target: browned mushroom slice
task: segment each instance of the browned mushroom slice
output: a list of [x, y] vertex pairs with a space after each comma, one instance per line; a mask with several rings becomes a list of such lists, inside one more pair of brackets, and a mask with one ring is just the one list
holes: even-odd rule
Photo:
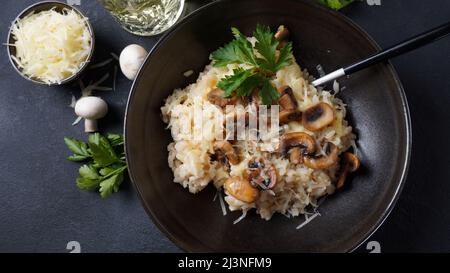
[[297, 109], [298, 103], [297, 105], [297, 101], [294, 96], [293, 93], [292, 89], [288, 86], [284, 86], [279, 89], [280, 96], [278, 100], [278, 103], [283, 110], [293, 110]]
[[318, 131], [322, 129], [332, 123], [334, 119], [334, 113], [333, 109], [329, 104], [324, 102], [321, 102], [307, 109], [303, 112], [302, 119], [302, 125], [307, 129], [311, 131]]
[[274, 36], [276, 40], [281, 41], [286, 40], [288, 39], [290, 34], [288, 29], [283, 25], [280, 25], [277, 30], [277, 31]]
[[248, 165], [248, 169], [247, 178], [252, 184], [260, 187], [265, 190], [270, 189], [276, 186], [277, 180], [277, 173], [276, 169], [272, 163], [268, 161], [261, 158], [262, 159], [250, 161]]
[[348, 173], [356, 171], [359, 167], [360, 166], [360, 162], [356, 155], [353, 155], [355, 154], [349, 152], [345, 152], [342, 156], [341, 170], [340, 175], [337, 182], [336, 183], [336, 188], [338, 189], [344, 186], [345, 181]]
[[224, 187], [227, 193], [232, 196], [241, 201], [248, 203], [252, 203], [256, 201], [259, 197], [259, 190], [253, 187], [249, 181], [243, 178], [236, 176], [232, 176], [225, 181]]
[[294, 110], [283, 110], [279, 112], [279, 124], [282, 125], [286, 124], [292, 121], [300, 121], [301, 119], [302, 114], [300, 111]]
[[236, 152], [231, 143], [225, 140], [220, 140], [222, 141], [216, 141], [214, 144], [214, 148], [215, 150], [219, 150], [222, 154], [224, 154], [230, 163], [230, 164], [235, 165], [239, 163], [240, 161], [239, 157]]
[[239, 98], [236, 96], [228, 97], [230, 98], [224, 97], [224, 91], [218, 88], [216, 88], [214, 89], [208, 93], [207, 97], [209, 102], [216, 105], [220, 107], [224, 107], [227, 105], [234, 105], [238, 102]]
[[309, 154], [313, 154], [316, 148], [314, 138], [306, 133], [300, 132], [290, 132], [292, 133], [287, 133], [282, 136], [280, 140], [279, 152], [285, 156], [289, 150], [290, 152], [290, 158], [291, 162], [295, 163], [295, 164], [303, 162], [303, 156]]
[[338, 147], [332, 143], [331, 142], [327, 142], [324, 146], [325, 154], [327, 155], [313, 156], [309, 156], [309, 155], [304, 157], [304, 163], [307, 167], [315, 169], [326, 169], [336, 164], [338, 160]]

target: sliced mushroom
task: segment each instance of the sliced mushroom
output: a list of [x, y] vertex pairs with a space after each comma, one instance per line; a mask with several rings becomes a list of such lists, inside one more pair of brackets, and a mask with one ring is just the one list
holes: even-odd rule
[[342, 155], [341, 172], [337, 182], [336, 183], [336, 188], [338, 189], [344, 186], [345, 181], [348, 173], [356, 171], [359, 167], [360, 166], [360, 162], [356, 155], [353, 155], [355, 154], [348, 152], [346, 152]]
[[304, 157], [304, 163], [307, 167], [315, 169], [326, 169], [336, 164], [338, 160], [338, 147], [332, 143], [331, 142], [327, 142], [324, 146], [324, 148], [326, 155], [314, 156], [309, 156], [309, 155]]
[[253, 187], [249, 181], [241, 177], [236, 176], [232, 176], [225, 181], [224, 187], [227, 193], [240, 200], [247, 203], [252, 203], [256, 201], [259, 197], [259, 190]]
[[239, 163], [240, 161], [239, 157], [236, 152], [234, 148], [231, 143], [225, 140], [220, 140], [222, 141], [216, 141], [214, 144], [214, 148], [215, 150], [219, 150], [222, 154], [224, 154], [230, 163], [230, 164], [235, 165]]
[[288, 29], [283, 25], [280, 25], [277, 30], [277, 31], [274, 36], [276, 40], [280, 41], [280, 42], [289, 38], [290, 33]]
[[307, 154], [313, 154], [316, 150], [314, 138], [311, 136], [305, 133], [301, 132], [292, 132], [290, 133], [286, 133], [282, 135], [280, 141], [279, 152], [284, 155], [292, 148], [297, 147], [301, 149], [302, 153], [302, 154], [306, 155]]
[[302, 114], [300, 111], [294, 110], [283, 110], [279, 112], [279, 124], [282, 125], [286, 124], [292, 121], [300, 121], [301, 119]]
[[278, 103], [283, 110], [293, 110], [297, 109], [298, 103], [297, 105], [297, 101], [294, 96], [293, 93], [292, 89], [288, 86], [284, 86], [279, 89], [280, 96], [278, 100]]
[[329, 104], [324, 102], [321, 102], [307, 109], [303, 112], [302, 119], [302, 125], [307, 129], [311, 131], [318, 131], [322, 129], [332, 123], [335, 118], [333, 108]]
[[251, 184], [256, 185], [260, 187], [264, 190], [272, 189], [276, 185], [277, 181], [277, 174], [276, 169], [272, 163], [268, 161], [261, 158], [261, 159], [249, 162], [248, 167], [247, 179]]
[[218, 88], [216, 88], [214, 89], [208, 93], [207, 97], [209, 102], [216, 105], [220, 107], [224, 107], [227, 105], [234, 105], [238, 102], [239, 98], [236, 96], [228, 97], [230, 98], [224, 97], [224, 91]]

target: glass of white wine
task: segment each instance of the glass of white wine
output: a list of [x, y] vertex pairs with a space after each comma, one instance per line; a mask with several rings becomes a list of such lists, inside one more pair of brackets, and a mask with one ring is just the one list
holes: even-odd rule
[[162, 33], [176, 23], [183, 13], [185, 4], [185, 0], [99, 0], [103, 5], [121, 25], [126, 30], [134, 34], [144, 36], [150, 36]]

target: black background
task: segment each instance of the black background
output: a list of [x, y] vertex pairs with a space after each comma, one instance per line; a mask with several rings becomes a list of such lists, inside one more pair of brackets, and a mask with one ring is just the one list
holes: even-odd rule
[[[83, 192], [77, 189], [74, 182], [79, 165], [65, 160], [69, 154], [63, 142], [63, 136], [69, 136], [84, 139], [82, 123], [72, 127], [75, 115], [69, 106], [72, 94], [78, 98], [81, 91], [76, 84], [59, 87], [40, 86], [24, 80], [14, 71], [9, 62], [6, 49], [1, 49], [0, 55], [0, 252], [70, 252], [66, 248], [68, 241], [79, 241], [82, 252], [177, 252], [181, 251], [160, 232], [147, 217], [131, 184], [127, 181], [123, 184], [120, 192], [103, 201], [96, 193]], [[449, 76], [450, 54], [450, 38], [446, 38], [426, 47], [393, 60], [394, 65], [405, 88], [411, 113], [413, 133], [412, 157], [409, 174], [402, 194], [390, 217], [368, 241], [379, 241], [382, 252], [450, 252], [450, 149], [448, 143], [450, 136], [450, 81]], [[353, 4], [341, 11], [361, 26], [383, 47], [450, 20], [450, 0], [381, 0], [381, 6], [370, 6], [364, 1]], [[121, 49], [128, 44], [137, 43], [150, 49], [159, 37], [142, 38], [132, 35], [121, 29], [96, 0], [81, 0], [80, 8], [89, 18], [94, 28], [97, 44], [94, 63], [110, 58], [110, 51], [119, 54]], [[110, 113], [100, 124], [102, 132], [122, 132], [125, 107], [131, 82], [118, 73], [116, 91], [99, 91], [95, 93], [105, 99], [110, 107]], [[9, 24], [16, 15], [27, 6], [38, 1], [26, 0], [8, 0], [1, 3], [0, 14], [0, 36], [6, 41]], [[82, 79], [87, 83], [90, 78], [98, 79], [108, 71], [112, 74], [114, 63], [109, 66], [89, 71], [89, 77]], [[187, 1], [188, 12], [208, 1]], [[103, 85], [111, 86], [113, 81], [111, 76]], [[364, 243], [357, 251], [368, 252]]]

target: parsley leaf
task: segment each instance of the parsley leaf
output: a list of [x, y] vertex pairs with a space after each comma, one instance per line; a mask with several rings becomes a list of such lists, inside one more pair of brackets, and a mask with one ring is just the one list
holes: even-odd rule
[[245, 63], [253, 65], [257, 64], [256, 58], [254, 54], [252, 45], [245, 36], [241, 34], [239, 30], [235, 28], [231, 28], [235, 38], [236, 39], [218, 49], [211, 54], [213, 60], [215, 60], [214, 65], [216, 67], [222, 67], [232, 63], [238, 63], [242, 64]]
[[109, 134], [108, 133], [107, 138], [112, 146], [120, 146], [124, 144], [124, 139], [122, 135], [116, 134]]
[[87, 159], [91, 157], [90, 153], [89, 153], [87, 144], [81, 141], [79, 141], [75, 139], [67, 137], [66, 138], [65, 136], [64, 141], [66, 145], [74, 154], [74, 155], [68, 157], [68, 160], [75, 161], [82, 161]]
[[123, 180], [123, 173], [118, 173], [104, 180], [100, 183], [100, 187], [99, 191], [102, 198], [105, 198], [110, 196], [113, 192], [117, 192], [119, 189], [119, 187]]
[[257, 87], [262, 83], [264, 79], [265, 78], [258, 74], [255, 74], [245, 79], [235, 92], [239, 96], [250, 96]]
[[79, 161], [83, 160], [88, 162], [79, 168], [79, 176], [76, 180], [76, 184], [79, 189], [90, 191], [94, 191], [98, 189], [102, 198], [106, 198], [112, 193], [118, 191], [120, 185], [124, 179], [124, 173], [127, 168], [124, 158], [123, 146], [124, 144], [123, 136], [116, 134], [109, 134], [105, 137], [97, 133], [89, 134], [88, 143], [70, 138], [66, 137], [64, 140], [68, 148], [75, 154], [67, 158], [72, 161]]
[[93, 159], [100, 167], [104, 167], [118, 161], [118, 158], [116, 154], [108, 140], [108, 139], [102, 136], [98, 133], [90, 134], [89, 141], [89, 146], [91, 150]]
[[227, 97], [231, 95], [233, 91], [235, 91], [245, 80], [251, 76], [252, 76], [252, 71], [250, 70], [245, 70], [242, 68], [238, 68], [233, 70], [233, 75], [225, 76], [216, 86], [224, 91], [224, 96]]
[[253, 65], [257, 65], [257, 61], [254, 53], [252, 44], [248, 40], [238, 29], [233, 27], [231, 30], [235, 37], [235, 42], [237, 46], [235, 50], [238, 55], [239, 59], [241, 63], [245, 63]]
[[353, 2], [355, 1], [353, 0], [318, 0], [321, 4], [325, 5], [333, 9], [338, 10], [344, 7]]
[[[292, 63], [292, 44], [287, 42], [285, 46], [278, 50], [279, 43], [275, 38], [269, 27], [258, 24], [253, 34], [256, 40], [254, 47], [250, 41], [236, 28], [230, 28], [235, 38], [235, 39], [229, 43], [215, 51], [211, 55], [214, 66], [219, 67], [225, 66], [232, 63], [249, 65], [251, 67], [245, 69], [240, 67], [233, 70], [233, 74], [223, 77], [216, 86], [223, 90], [225, 97], [231, 96], [235, 91], [237, 96], [249, 96], [258, 87], [263, 86], [259, 93], [264, 104], [269, 104], [278, 97], [278, 93], [270, 81], [277, 71], [284, 68]], [[260, 54], [255, 54], [255, 51]]]
[[87, 178], [80, 177], [76, 179], [76, 184], [79, 189], [89, 191], [95, 191], [98, 186], [99, 186], [100, 182], [101, 181], [96, 180], [92, 180], [88, 178]]
[[265, 78], [263, 82], [263, 84], [262, 88], [260, 92], [261, 98], [263, 103], [267, 105], [271, 104], [271, 103], [279, 97], [279, 93], [269, 80], [270, 79]]
[[275, 71], [282, 70], [280, 69], [284, 68], [292, 63], [292, 43], [290, 42], [288, 42], [284, 47], [280, 49], [277, 63], [275, 65]]
[[99, 172], [102, 176], [106, 176], [110, 174], [114, 171], [115, 171], [115, 169], [110, 167], [104, 167], [106, 168], [101, 168], [99, 171]]
[[240, 61], [236, 53], [236, 48], [237, 46], [235, 42], [233, 41], [218, 49], [211, 54], [213, 60], [214, 59], [215, 60], [214, 65], [216, 67], [222, 67], [227, 65], [227, 64], [239, 62]]
[[77, 155], [72, 155], [67, 158], [67, 159], [71, 161], [77, 162], [78, 161], [83, 161], [89, 158], [89, 156]]
[[84, 165], [80, 167], [79, 172], [80, 176], [84, 178], [87, 178], [93, 180], [98, 179], [99, 177], [97, 170], [91, 165]]
[[260, 54], [264, 57], [264, 59], [258, 58], [258, 65], [272, 72], [276, 72], [275, 66], [276, 64], [275, 59], [275, 55], [276, 49], [279, 43], [274, 37], [268, 26], [263, 26], [258, 24], [255, 31], [254, 30], [253, 36], [258, 40], [255, 44], [255, 49], [257, 49]]

